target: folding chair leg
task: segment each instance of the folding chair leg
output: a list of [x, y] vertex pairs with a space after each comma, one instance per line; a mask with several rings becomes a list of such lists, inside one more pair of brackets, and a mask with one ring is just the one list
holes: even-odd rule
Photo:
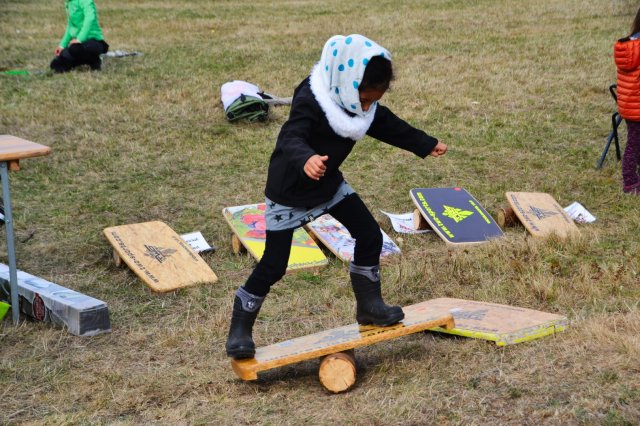
[[614, 138], [616, 150], [616, 155], [619, 162], [621, 159], [621, 150], [619, 142], [618, 133], [618, 126], [621, 124], [622, 118], [619, 113], [615, 113], [612, 118], [613, 132], [615, 132]]
[[614, 131], [612, 131], [607, 138], [607, 141], [605, 147], [597, 164], [597, 169], [601, 169], [603, 165], [605, 159], [611, 143], [614, 138]]
[[612, 115], [612, 130], [608, 136], [605, 147], [597, 164], [597, 169], [601, 169], [609, 149], [612, 141], [615, 141], [616, 153], [617, 159], [621, 161], [621, 153], [618, 134], [617, 130], [622, 120], [621, 116], [617, 112]]

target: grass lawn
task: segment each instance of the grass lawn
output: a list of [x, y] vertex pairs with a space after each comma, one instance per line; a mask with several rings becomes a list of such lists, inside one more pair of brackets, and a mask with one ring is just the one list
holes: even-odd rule
[[[144, 56], [105, 59], [101, 73], [80, 70], [65, 74], [0, 75], [0, 134], [12, 134], [53, 148], [50, 156], [21, 161], [22, 171], [11, 173], [18, 268], [109, 303], [113, 332], [84, 339], [41, 323], [25, 321], [15, 328], [8, 317], [0, 325], [0, 424], [556, 424], [637, 424], [640, 420], [640, 198], [622, 194], [620, 165], [612, 149], [602, 170], [596, 170], [615, 106], [607, 90], [614, 81], [613, 42], [627, 33], [639, 4], [630, 0], [537, 0], [422, 0], [361, 2], [325, 1], [98, 0], [99, 19], [111, 50], [141, 51]], [[220, 85], [234, 79], [250, 81], [269, 93], [287, 97], [308, 73], [331, 34], [363, 33], [392, 52], [397, 78], [382, 101], [399, 116], [449, 145], [448, 155], [424, 160], [369, 138], [361, 140], [341, 169], [384, 228], [401, 245], [403, 256], [382, 269], [383, 290], [389, 303], [406, 305], [437, 297], [451, 297], [515, 305], [569, 316], [572, 327], [555, 336], [507, 347], [476, 340], [423, 332], [358, 350], [358, 382], [350, 392], [332, 396], [317, 381], [317, 360], [265, 372], [254, 383], [237, 380], [224, 353], [233, 294], [249, 275], [255, 261], [232, 253], [229, 228], [221, 213], [222, 207], [262, 202], [268, 160], [289, 107], [274, 107], [266, 124], [227, 123], [220, 99]], [[412, 212], [411, 187], [464, 186], [493, 214], [506, 203], [505, 191], [550, 192], [563, 207], [579, 200], [598, 220], [581, 228], [581, 237], [567, 241], [530, 239], [522, 227], [509, 228], [503, 240], [462, 250], [451, 250], [436, 236], [395, 234], [381, 211]], [[216, 284], [195, 286], [168, 294], [152, 293], [129, 269], [113, 266], [111, 248], [101, 232], [107, 226], [162, 220], [179, 233], [199, 230], [219, 250], [202, 256], [220, 278]], [[263, 345], [350, 323], [354, 321], [354, 302], [346, 266], [331, 256], [329, 265], [315, 272], [288, 274], [268, 295], [253, 333], [257, 344]], [[46, 70], [65, 28], [64, 1], [0, 0], [0, 69]], [[7, 263], [3, 243], [0, 262]]]

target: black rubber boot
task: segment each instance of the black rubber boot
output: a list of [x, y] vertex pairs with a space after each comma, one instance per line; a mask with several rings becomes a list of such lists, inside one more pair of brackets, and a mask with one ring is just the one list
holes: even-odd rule
[[252, 311], [244, 310], [241, 298], [236, 295], [235, 297], [229, 333], [226, 345], [226, 352], [228, 356], [236, 359], [253, 358], [255, 354], [255, 346], [252, 336], [252, 329], [260, 309], [262, 300], [253, 300], [254, 304], [249, 303], [249, 307], [255, 309]]
[[[351, 268], [352, 272], [350, 273], [352, 285], [357, 302], [356, 317], [357, 322], [362, 325], [367, 325], [372, 324], [378, 326], [388, 326], [396, 323], [400, 321], [404, 318], [404, 313], [400, 306], [390, 306], [385, 304], [382, 298], [381, 291], [381, 284], [379, 278], [372, 281], [369, 277], [356, 272]], [[374, 276], [378, 275], [376, 267], [376, 272]]]

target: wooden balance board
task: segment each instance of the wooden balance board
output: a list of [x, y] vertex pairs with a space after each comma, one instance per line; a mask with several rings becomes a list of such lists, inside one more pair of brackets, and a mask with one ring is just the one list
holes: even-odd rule
[[572, 236], [579, 235], [580, 231], [572, 219], [550, 194], [546, 193], [524, 192], [507, 192], [506, 196], [510, 206], [501, 208], [498, 212], [498, 223], [504, 228], [512, 225], [518, 222], [522, 224], [533, 237], [547, 237], [554, 234], [563, 239]]
[[[306, 227], [312, 237], [328, 248], [336, 257], [345, 262], [350, 262], [354, 257], [355, 240], [350, 234], [346, 227], [329, 214], [325, 214], [308, 224]], [[380, 257], [381, 263], [385, 263], [386, 259], [391, 256], [401, 254], [400, 249], [382, 229], [379, 229], [383, 237], [383, 245]]]
[[[237, 255], [244, 250], [248, 251], [256, 260], [260, 261], [265, 249], [266, 235], [265, 210], [266, 206], [264, 203], [230, 207], [222, 209], [223, 215], [233, 232], [232, 239], [232, 249]], [[303, 228], [298, 228], [293, 233], [292, 244], [287, 271], [309, 268], [316, 268], [326, 265], [328, 261], [325, 255], [315, 242]]]
[[166, 292], [200, 283], [215, 283], [217, 279], [216, 275], [198, 253], [173, 230], [167, 225], [159, 220], [145, 223], [131, 224], [105, 228], [103, 232], [109, 242], [113, 246], [115, 263], [119, 266], [123, 262], [148, 286], [155, 292]]
[[448, 244], [454, 246], [484, 243], [494, 239], [503, 237], [503, 232], [487, 211], [481, 206], [479, 202], [464, 189], [459, 187], [452, 188], [418, 188], [410, 190], [410, 196], [418, 209], [414, 214], [414, 228], [419, 229], [424, 229], [424, 222], [433, 230]]
[[453, 315], [455, 322], [455, 327], [450, 329], [440, 328], [432, 330], [456, 335], [492, 341], [501, 346], [525, 342], [564, 331], [569, 326], [569, 320], [564, 316], [530, 309], [492, 303], [449, 298], [439, 298], [424, 302], [428, 309], [445, 310]]
[[451, 329], [455, 326], [453, 316], [446, 308], [433, 308], [424, 302], [404, 307], [405, 318], [399, 323], [388, 327], [364, 326], [353, 324], [285, 341], [256, 349], [255, 357], [250, 359], [231, 360], [233, 371], [243, 380], [256, 380], [258, 372], [296, 363], [314, 358], [325, 357], [321, 362], [319, 374], [321, 383], [331, 392], [341, 392], [350, 388], [355, 382], [356, 375], [355, 360], [352, 349], [438, 327], [445, 329]]

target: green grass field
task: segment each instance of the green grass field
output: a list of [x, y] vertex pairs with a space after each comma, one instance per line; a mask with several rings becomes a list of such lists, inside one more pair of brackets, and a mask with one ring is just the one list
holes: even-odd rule
[[[98, 0], [99, 19], [112, 50], [141, 51], [145, 56], [105, 60], [102, 72], [75, 71], [64, 75], [0, 76], [0, 134], [12, 134], [53, 148], [50, 156], [21, 161], [22, 170], [11, 174], [18, 268], [109, 303], [113, 332], [84, 339], [41, 323], [26, 321], [15, 327], [8, 318], [0, 325], [0, 423], [5, 424], [490, 424], [638, 424], [640, 420], [640, 199], [621, 192], [620, 166], [612, 149], [602, 170], [595, 170], [615, 106], [607, 90], [614, 81], [613, 42], [626, 34], [639, 4], [630, 0], [543, 0], [532, 2], [514, 0], [300, 1]], [[220, 99], [220, 85], [234, 79], [247, 80], [274, 94], [288, 97], [319, 58], [324, 41], [334, 34], [363, 33], [392, 51], [397, 78], [382, 102], [400, 116], [450, 145], [446, 157], [421, 159], [366, 137], [341, 168], [383, 227], [402, 246], [403, 258], [382, 269], [384, 291], [389, 302], [405, 305], [443, 296], [508, 304], [567, 315], [572, 327], [557, 336], [501, 348], [484, 341], [421, 333], [358, 350], [358, 383], [350, 392], [331, 396], [317, 381], [317, 360], [265, 372], [256, 383], [237, 380], [223, 351], [234, 292], [252, 271], [253, 259], [231, 253], [229, 229], [220, 212], [223, 207], [262, 201], [268, 159], [289, 107], [275, 107], [267, 124], [226, 123]], [[506, 203], [505, 191], [550, 192], [563, 207], [577, 200], [597, 217], [596, 223], [581, 226], [581, 237], [570, 241], [532, 240], [522, 228], [510, 228], [502, 241], [451, 252], [435, 235], [398, 235], [379, 211], [410, 212], [409, 188], [464, 186], [492, 213]], [[154, 294], [128, 270], [114, 267], [104, 227], [161, 219], [180, 234], [198, 230], [219, 250], [203, 256], [220, 279], [215, 285], [200, 285], [169, 294]], [[268, 296], [253, 333], [257, 344], [263, 345], [354, 322], [354, 304], [346, 266], [332, 257], [328, 266], [315, 273], [288, 274]], [[46, 70], [65, 27], [63, 1], [0, 0], [0, 69]], [[0, 261], [6, 263], [4, 243]]]

